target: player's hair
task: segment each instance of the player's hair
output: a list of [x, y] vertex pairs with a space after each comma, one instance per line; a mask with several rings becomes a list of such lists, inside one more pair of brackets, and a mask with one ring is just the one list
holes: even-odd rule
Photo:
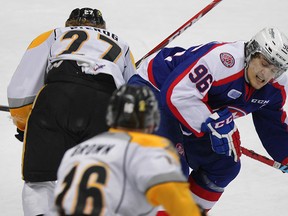
[[130, 129], [146, 129], [151, 127], [155, 129], [159, 126], [160, 118], [157, 101], [153, 92], [149, 88], [145, 86], [123, 85], [113, 93], [108, 107], [106, 116], [107, 124], [111, 127], [117, 128], [118, 127]]
[[288, 40], [286, 36], [276, 28], [272, 27], [269, 28], [265, 28], [260, 31], [246, 44], [245, 49], [246, 63], [250, 63], [251, 57], [255, 57], [255, 53], [260, 53], [264, 55], [267, 60], [272, 64], [279, 68], [279, 72], [276, 74], [275, 78], [279, 77], [283, 73], [288, 69]]
[[65, 24], [66, 27], [71, 26], [90, 26], [103, 29], [106, 29], [106, 23], [104, 19], [100, 10], [89, 8], [75, 8], [70, 14], [70, 15]]

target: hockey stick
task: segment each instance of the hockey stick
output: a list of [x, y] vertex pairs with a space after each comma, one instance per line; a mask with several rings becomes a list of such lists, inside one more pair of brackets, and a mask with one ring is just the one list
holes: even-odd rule
[[9, 112], [9, 107], [8, 106], [0, 105], [0, 111], [4, 111]]
[[213, 0], [212, 2], [200, 11], [194, 16], [185, 23], [170, 35], [155, 47], [145, 55], [139, 60], [136, 63], [136, 67], [140, 66], [139, 65], [143, 60], [151, 55], [161, 49], [167, 45], [178, 36], [184, 32], [184, 31], [195, 23], [202, 17], [207, 13], [219, 3], [223, 0]]
[[245, 147], [241, 147], [242, 153], [247, 156], [251, 158], [259, 161], [270, 166], [282, 171], [283, 172], [288, 173], [288, 166], [281, 163], [273, 160], [265, 156], [261, 155], [257, 153], [252, 150], [246, 149]]

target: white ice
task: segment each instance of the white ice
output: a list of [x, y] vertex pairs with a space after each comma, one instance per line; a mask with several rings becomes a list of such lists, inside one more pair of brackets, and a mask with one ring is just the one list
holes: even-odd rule
[[[63, 26], [71, 10], [77, 7], [89, 7], [101, 9], [109, 29], [128, 42], [135, 57], [136, 61], [144, 55], [208, 4], [210, 0], [118, 0], [52, 0], [48, 1], [34, 0], [12, 0], [2, 2], [0, 13], [0, 75], [0, 105], [7, 105], [6, 92], [7, 85], [25, 50], [33, 38], [41, 33], [57, 27]], [[186, 48], [190, 46], [216, 40], [225, 41], [248, 40], [258, 31], [266, 26], [276, 26], [288, 35], [288, 19], [287, 12], [288, 0], [263, 0], [259, 1], [237, 0], [224, 0], [167, 46], [181, 46]], [[252, 159], [242, 156], [242, 169], [238, 176], [227, 188], [221, 199], [209, 213], [210, 216], [288, 216], [287, 210], [288, 200], [288, 175]], [[22, 216], [21, 193], [22, 188], [21, 171], [22, 144], [14, 138], [15, 128], [7, 112], [0, 111], [0, 118], [0, 215], [15, 216]], [[257, 152], [268, 156], [264, 150], [256, 134], [250, 116], [236, 120], [242, 140], [242, 145]]]

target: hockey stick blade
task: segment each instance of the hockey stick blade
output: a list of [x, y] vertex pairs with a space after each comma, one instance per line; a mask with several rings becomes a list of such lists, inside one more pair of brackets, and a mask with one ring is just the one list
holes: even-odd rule
[[145, 55], [142, 58], [136, 62], [136, 66], [138, 69], [139, 64], [145, 59], [154, 53], [163, 48], [176, 38], [178, 36], [183, 33], [186, 29], [190, 27], [206, 14], [219, 3], [223, 0], [213, 0], [211, 3], [204, 8], [191, 18], [185, 23], [170, 35], [166, 38], [160, 43]]
[[10, 112], [9, 111], [9, 107], [8, 106], [0, 105], [0, 111]]
[[288, 165], [285, 165], [279, 162], [273, 160], [265, 156], [261, 155], [257, 153], [252, 150], [246, 149], [245, 147], [241, 147], [241, 150], [243, 154], [253, 159], [261, 162], [277, 169], [280, 170], [285, 173], [288, 173]]

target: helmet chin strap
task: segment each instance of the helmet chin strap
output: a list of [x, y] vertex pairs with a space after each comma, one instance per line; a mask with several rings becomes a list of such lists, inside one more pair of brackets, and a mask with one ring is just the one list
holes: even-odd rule
[[[245, 63], [246, 64], [244, 70], [244, 76], [245, 80], [249, 85], [250, 83], [248, 77], [248, 64], [246, 60]], [[249, 59], [249, 61], [250, 61], [250, 60]]]
[[245, 80], [249, 85], [250, 83], [248, 77], [248, 66], [251, 59], [253, 45], [251, 42], [249, 47], [248, 44], [249, 46], [249, 42], [246, 42], [245, 45], [244, 54], [245, 52], [245, 61], [244, 76]]

